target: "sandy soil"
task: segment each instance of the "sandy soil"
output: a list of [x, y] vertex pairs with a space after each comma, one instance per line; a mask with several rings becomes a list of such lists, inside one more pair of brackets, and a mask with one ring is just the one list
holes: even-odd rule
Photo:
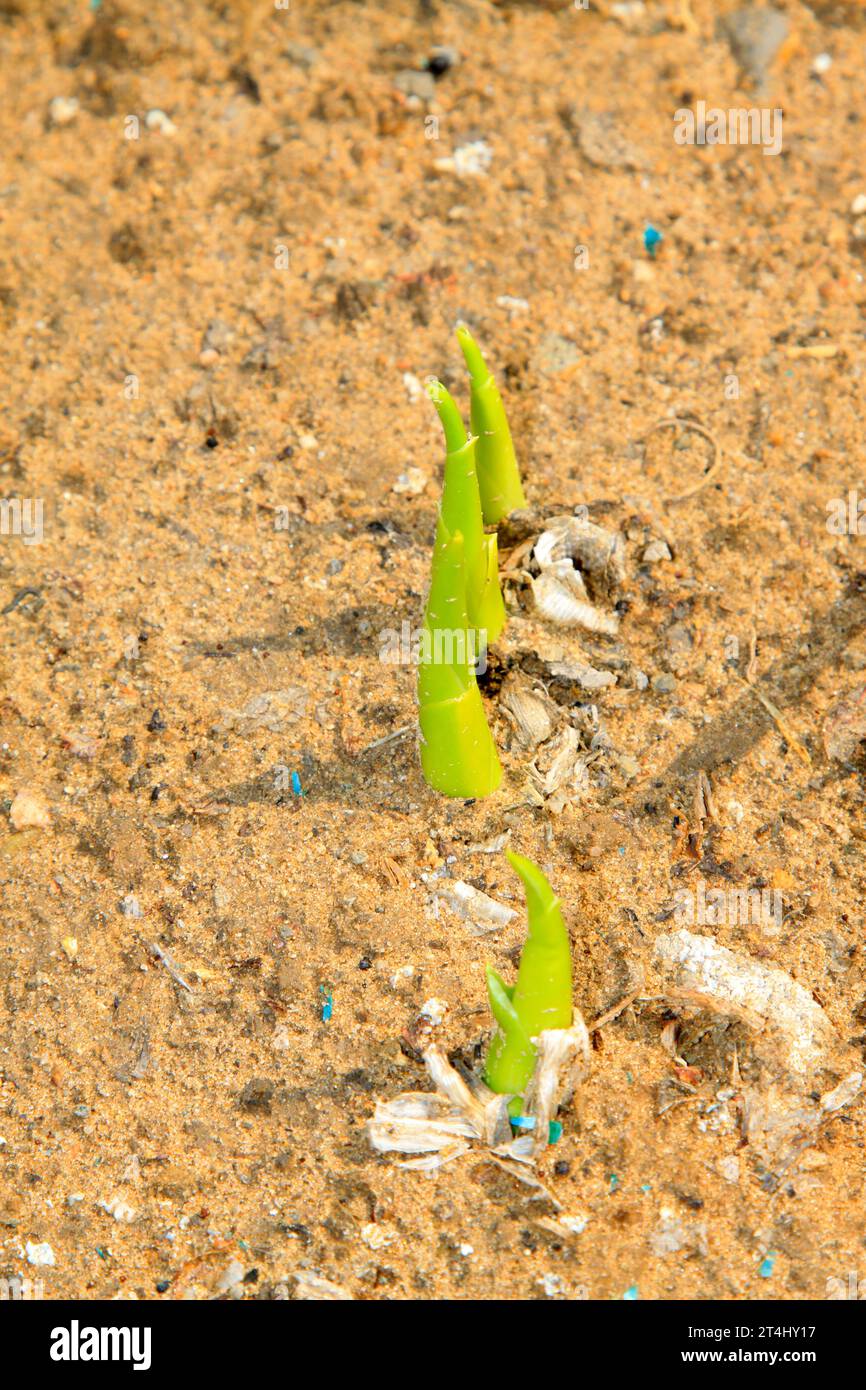
[[[42, 1278], [46, 1297], [209, 1297], [232, 1282], [243, 1297], [294, 1297], [313, 1274], [360, 1298], [825, 1298], [829, 1280], [864, 1279], [864, 1108], [855, 1102], [822, 1129], [804, 1162], [774, 1181], [718, 1091], [754, 1072], [748, 1030], [683, 1028], [671, 1052], [664, 1005], [636, 1001], [594, 1034], [593, 1070], [539, 1171], [563, 1213], [588, 1218], [580, 1235], [551, 1231], [557, 1211], [475, 1150], [433, 1178], [372, 1153], [364, 1129], [377, 1101], [428, 1084], [411, 1038], [419, 1009], [432, 995], [449, 1006], [437, 1040], [472, 1064], [489, 1035], [483, 964], [511, 973], [524, 919], [483, 938], [428, 899], [443, 871], [520, 908], [505, 859], [471, 849], [502, 833], [550, 872], [573, 936], [577, 1002], [589, 1022], [653, 982], [652, 944], [683, 881], [772, 887], [784, 894], [785, 922], [776, 936], [748, 923], [714, 928], [724, 946], [784, 968], [825, 1008], [842, 1049], [863, 1050], [863, 759], [828, 759], [821, 726], [866, 665], [863, 537], [828, 532], [827, 503], [865, 485], [862, 457], [866, 229], [851, 205], [864, 192], [863, 4], [781, 2], [788, 33], [761, 77], [747, 74], [718, 25], [731, 2], [592, 7], [452, 3], [191, 5], [169, 0], [105, 0], [99, 5], [2, 0], [2, 187], [0, 495], [44, 501], [43, 542], [0, 536], [0, 1274]], [[591, 696], [545, 678], [519, 558], [508, 591], [515, 619], [484, 688], [507, 776], [485, 803], [446, 803], [423, 784], [413, 734], [377, 742], [415, 722], [413, 671], [379, 662], [380, 632], [420, 618], [438, 497], [441, 433], [418, 384], [433, 371], [467, 401], [453, 328], [461, 317], [474, 327], [501, 381], [536, 518], [588, 505], [591, 517], [625, 537], [629, 564], [617, 641], [552, 631], [567, 657], [616, 666], [618, 684]], [[543, 677], [560, 705], [595, 703], [612, 752], [560, 815], [527, 802], [527, 762], [497, 702], [505, 670]], [[697, 101], [783, 110], [784, 148], [678, 146], [672, 113]], [[710, 774], [719, 815], [702, 839], [690, 817], [697, 773]], [[460, 177], [447, 160], [472, 141], [490, 154], [486, 172]], [[26, 789], [51, 823], [15, 828], [13, 798]], [[436, 44], [460, 56], [428, 89], [418, 76]], [[28, 1264], [27, 1245], [50, 1244], [54, 1265]], [[654, 256], [643, 248], [647, 223], [664, 233]], [[840, 1079], [833, 1067], [810, 1083], [817, 1095]], [[676, 415], [708, 431], [653, 427]], [[672, 558], [642, 559], [662, 538]], [[506, 565], [522, 540], [503, 532]]]

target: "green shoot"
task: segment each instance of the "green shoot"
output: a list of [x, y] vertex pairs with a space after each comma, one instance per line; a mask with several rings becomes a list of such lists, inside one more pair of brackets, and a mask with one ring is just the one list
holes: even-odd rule
[[512, 438], [500, 393], [483, 357], [468, 328], [461, 325], [456, 332], [470, 375], [471, 397], [471, 422], [473, 433], [477, 436], [476, 464], [484, 525], [496, 525], [504, 516], [526, 504]]

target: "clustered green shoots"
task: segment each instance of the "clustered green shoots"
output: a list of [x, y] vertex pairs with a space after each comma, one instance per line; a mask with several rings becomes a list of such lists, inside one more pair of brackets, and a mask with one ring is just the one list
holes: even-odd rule
[[452, 536], [458, 529], [463, 532], [466, 576], [466, 598], [469, 623], [483, 638], [485, 645], [496, 640], [505, 626], [506, 616], [498, 579], [498, 545], [496, 534], [486, 535], [484, 529], [475, 460], [476, 439], [467, 435], [460, 414], [451, 396], [441, 383], [434, 381], [428, 385], [428, 392], [437, 410], [445, 432], [446, 453], [443, 489], [440, 512], [440, 527]]
[[434, 550], [432, 579], [424, 620], [418, 686], [422, 770], [429, 785], [447, 796], [465, 798], [483, 797], [495, 791], [501, 781], [502, 769], [488, 725], [472, 665], [465, 647], [460, 651], [459, 636], [469, 630], [466, 600], [465, 544], [461, 531], [448, 534], [440, 519]]
[[[542, 871], [525, 857], [506, 850], [508, 861], [523, 881], [527, 900], [528, 934], [519, 964], [516, 983], [509, 988], [493, 968], [487, 966], [487, 982], [490, 1007], [498, 1027], [487, 1053], [484, 1079], [493, 1092], [521, 1097], [534, 1073], [537, 1051], [534, 1040], [542, 1030], [570, 1028], [573, 1016], [571, 954], [569, 938], [562, 916], [560, 902]], [[520, 1110], [519, 1099], [510, 1108], [516, 1115]]]
[[[499, 393], [468, 330], [461, 328], [457, 334], [470, 371], [473, 433], [468, 435], [459, 411], [448, 391], [436, 380], [427, 389], [438, 413], [445, 433], [446, 452], [443, 488], [434, 549], [432, 578], [421, 643], [418, 688], [422, 740], [421, 753], [422, 770], [429, 785], [446, 795], [465, 798], [486, 796], [500, 784], [501, 767], [486, 719], [473, 669], [505, 627], [506, 615], [498, 577], [498, 541], [495, 532], [484, 531], [515, 507], [525, 504], [507, 421]], [[482, 481], [480, 450], [485, 458]]]

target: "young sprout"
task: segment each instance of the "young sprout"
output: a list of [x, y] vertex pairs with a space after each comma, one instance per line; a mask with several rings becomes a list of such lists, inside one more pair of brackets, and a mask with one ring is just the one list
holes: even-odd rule
[[[573, 1024], [571, 950], [558, 899], [541, 870], [525, 857], [506, 850], [507, 859], [523, 881], [527, 899], [528, 935], [521, 957], [515, 986], [508, 987], [491, 967], [486, 968], [490, 1008], [499, 1027], [489, 1046], [485, 1069], [485, 1082], [496, 1093], [521, 1096], [533, 1074], [537, 1052], [534, 1040], [543, 1029], [567, 1029]], [[513, 1108], [519, 1114], [519, 1102]]]
[[476, 464], [483, 517], [485, 525], [494, 525], [511, 511], [526, 506], [517, 460], [505, 411], [499, 391], [481, 353], [468, 329], [462, 324], [456, 332], [470, 375], [471, 397], [471, 424], [473, 433], [477, 435]]
[[432, 788], [451, 797], [481, 798], [497, 789], [503, 773], [487, 722], [474, 672], [472, 646], [475, 634], [467, 619], [464, 541], [461, 531], [449, 535], [440, 518], [433, 555], [431, 584], [422, 633], [418, 679], [419, 718], [421, 733], [421, 762], [425, 779]]
[[469, 624], [482, 634], [485, 644], [495, 642], [507, 621], [498, 579], [498, 545], [496, 535], [484, 533], [475, 459], [476, 440], [467, 435], [459, 410], [445, 387], [435, 379], [428, 384], [428, 393], [438, 412], [445, 433], [446, 453], [440, 520], [446, 532], [452, 535], [459, 530], [463, 533], [466, 576], [466, 599]]

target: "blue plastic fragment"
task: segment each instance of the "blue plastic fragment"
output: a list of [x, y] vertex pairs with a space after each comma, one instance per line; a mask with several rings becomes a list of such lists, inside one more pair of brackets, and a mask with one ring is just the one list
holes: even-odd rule
[[320, 992], [325, 995], [324, 1001], [322, 1005], [322, 1021], [327, 1022], [331, 1020], [333, 1009], [333, 998], [331, 992], [326, 990], [324, 984], [320, 988]]
[[[536, 1118], [531, 1116], [517, 1116], [510, 1119], [512, 1128], [522, 1131], [533, 1131], [536, 1127]], [[550, 1121], [548, 1127], [548, 1145], [555, 1145], [561, 1137], [563, 1132], [563, 1125], [557, 1121]]]
[[775, 1252], [768, 1252], [758, 1269], [758, 1274], [763, 1278], [767, 1278], [771, 1277], [773, 1273], [776, 1256]]
[[638, 1291], [638, 1285], [633, 1284], [625, 1291], [622, 1297], [624, 1301], [638, 1301], [639, 1296]]
[[610, 1174], [610, 1185], [609, 1190], [612, 1194], [619, 1186], [619, 1177], [615, 1174]]
[[295, 771], [292, 771], [291, 776], [291, 788], [294, 795], [299, 796], [303, 795], [299, 774]]
[[647, 224], [644, 231], [643, 237], [645, 249], [650, 256], [654, 256], [657, 248], [663, 239], [663, 233], [659, 230], [650, 224]]

